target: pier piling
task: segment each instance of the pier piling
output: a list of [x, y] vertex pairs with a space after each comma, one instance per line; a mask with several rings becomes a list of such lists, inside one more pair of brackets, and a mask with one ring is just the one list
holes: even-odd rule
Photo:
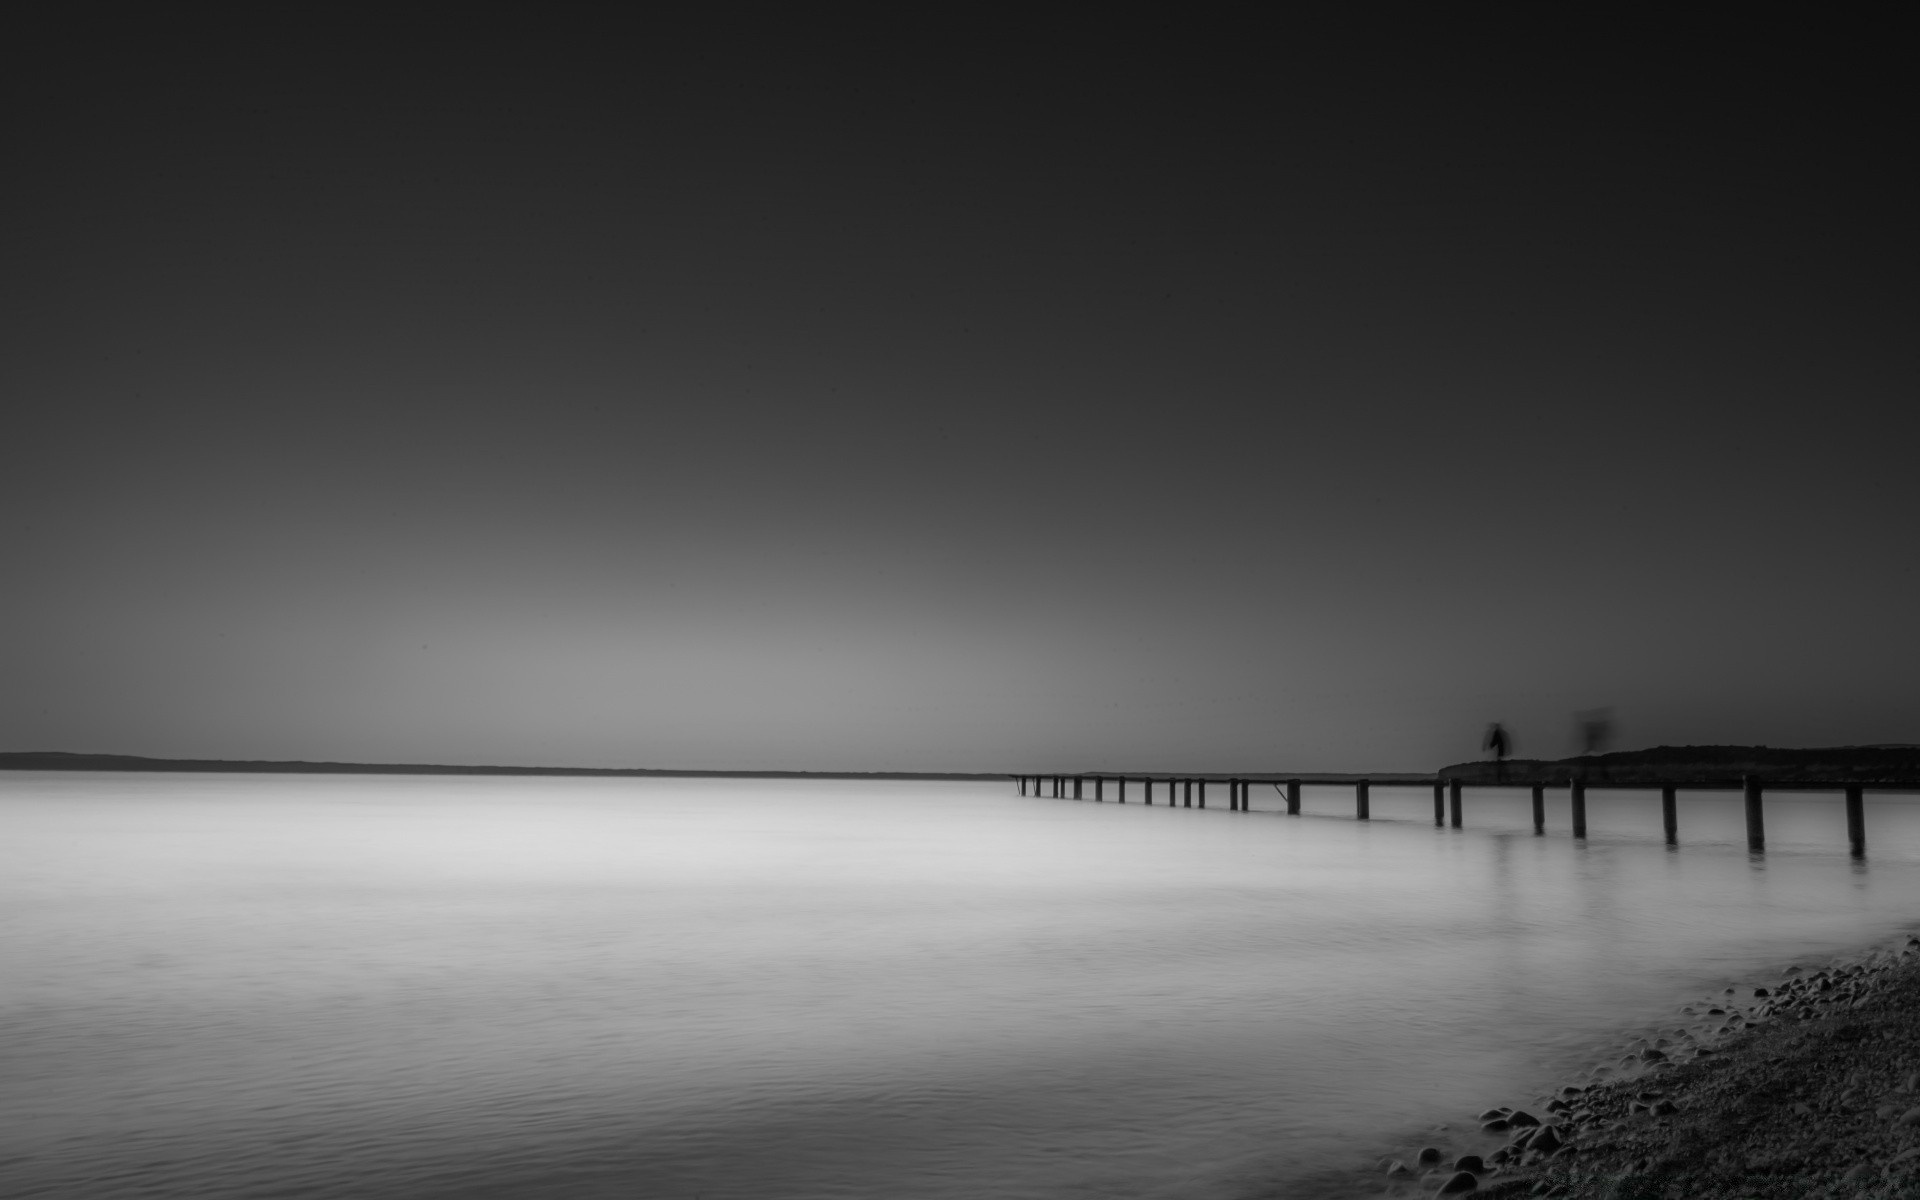
[[1753, 853], [1763, 853], [1765, 848], [1764, 817], [1761, 785], [1755, 778], [1748, 776], [1743, 781], [1747, 838], [1749, 851]]
[[[1272, 785], [1284, 798], [1286, 816], [1301, 816], [1304, 779], [1186, 776], [1163, 776], [1167, 807], [1206, 808], [1209, 782], [1225, 783], [1229, 812], [1252, 813], [1252, 789]], [[1475, 773], [1461, 772], [1462, 777], [1396, 777], [1389, 782], [1400, 784], [1432, 782], [1434, 825], [1458, 830], [1464, 827], [1463, 789], [1466, 779], [1474, 779], [1477, 786], [1530, 788], [1532, 827], [1536, 837], [1546, 833], [1545, 792], [1554, 782], [1527, 782], [1527, 775], [1482, 779]], [[1907, 781], [1876, 779], [1863, 783], [1789, 777], [1778, 785], [1793, 791], [1843, 791], [1848, 846], [1851, 857], [1864, 860], [1866, 840], [1864, 794], [1868, 787], [1912, 788]], [[1087, 780], [1092, 780], [1092, 800], [1104, 803], [1109, 779], [1115, 784], [1115, 801], [1127, 803], [1128, 775], [1013, 775], [1019, 796], [1066, 798], [1085, 799]], [[1682, 787], [1726, 788], [1732, 781], [1727, 777], [1667, 776], [1677, 782], [1650, 780], [1639, 778], [1602, 777], [1598, 786], [1616, 788], [1659, 788], [1664, 843], [1678, 846], [1677, 791]], [[1749, 852], [1765, 852], [1764, 801], [1765, 780], [1756, 774], [1740, 777]], [[1587, 839], [1587, 781], [1582, 777], [1534, 771], [1534, 779], [1564, 778], [1569, 788], [1571, 832], [1575, 839]], [[1330, 774], [1311, 777], [1317, 787], [1353, 783], [1355, 820], [1370, 821], [1372, 778]], [[1155, 776], [1140, 776], [1141, 800], [1147, 807], [1154, 804]], [[1578, 773], [1580, 764], [1567, 764]]]

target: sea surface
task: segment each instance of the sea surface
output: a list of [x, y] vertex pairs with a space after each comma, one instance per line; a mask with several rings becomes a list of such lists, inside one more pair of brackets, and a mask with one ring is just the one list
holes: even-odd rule
[[1870, 860], [1849, 861], [1838, 796], [1768, 798], [1769, 854], [1745, 853], [1736, 795], [1682, 796], [1682, 846], [1662, 845], [1656, 794], [1591, 792], [1589, 840], [1568, 837], [1565, 793], [1551, 794], [1548, 835], [1532, 835], [1525, 792], [1467, 791], [1465, 830], [1435, 829], [1426, 790], [1374, 788], [1372, 822], [1353, 821], [1350, 791], [1309, 787], [1305, 815], [1288, 819], [1270, 791], [1251, 813], [1177, 808], [1022, 797], [1004, 783], [0, 773], [0, 1196], [29, 1197], [659, 1198], [663, 1200], [1036, 1200], [1336, 1196], [1361, 1190], [1376, 1158], [1472, 1127], [1472, 1114], [1569, 1079], [1691, 1000], [1920, 929], [1920, 797], [1869, 797]]

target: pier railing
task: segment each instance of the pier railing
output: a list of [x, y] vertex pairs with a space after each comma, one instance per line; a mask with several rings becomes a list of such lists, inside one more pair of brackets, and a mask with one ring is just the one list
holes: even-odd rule
[[1534, 834], [1546, 833], [1546, 793], [1549, 787], [1566, 788], [1570, 804], [1572, 836], [1586, 839], [1589, 790], [1660, 791], [1664, 840], [1674, 846], [1679, 840], [1678, 801], [1679, 791], [1736, 790], [1742, 792], [1747, 846], [1754, 854], [1765, 851], [1764, 795], [1767, 790], [1838, 792], [1844, 796], [1849, 851], [1856, 859], [1866, 855], [1864, 798], [1867, 791], [1920, 791], [1920, 779], [1768, 781], [1751, 775], [1733, 779], [1692, 776], [1676, 782], [1651, 782], [1643, 779], [1594, 781], [1573, 777], [1556, 780], [1452, 777], [1395, 773], [1360, 776], [1349, 774], [1305, 774], [1280, 777], [1136, 774], [1013, 775], [1021, 795], [1106, 801], [1111, 784], [1113, 802], [1127, 803], [1131, 786], [1140, 802], [1151, 807], [1158, 793], [1167, 807], [1206, 808], [1209, 784], [1224, 786], [1228, 811], [1251, 812], [1251, 789], [1271, 786], [1285, 798], [1284, 815], [1299, 816], [1304, 785], [1352, 787], [1355, 819], [1370, 820], [1372, 786], [1431, 787], [1435, 827], [1464, 828], [1463, 790], [1469, 784], [1477, 790], [1529, 787]]

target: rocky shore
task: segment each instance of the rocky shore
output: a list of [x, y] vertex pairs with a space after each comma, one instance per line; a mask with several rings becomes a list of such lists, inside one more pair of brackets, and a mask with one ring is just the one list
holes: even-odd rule
[[1775, 1198], [1920, 1197], [1920, 938], [1843, 964], [1790, 966], [1775, 980], [1683, 1006], [1672, 1027], [1628, 1047], [1619, 1060], [1550, 1095], [1481, 1113], [1481, 1153], [1448, 1154], [1433, 1146], [1409, 1147], [1403, 1157], [1382, 1161], [1380, 1194], [1404, 1197], [1443, 1195], [1537, 1196], [1623, 1200], [1771, 1200]]

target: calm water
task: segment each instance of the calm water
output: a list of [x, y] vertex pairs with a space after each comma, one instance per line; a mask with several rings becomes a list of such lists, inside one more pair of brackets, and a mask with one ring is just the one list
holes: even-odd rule
[[1681, 851], [1660, 846], [1657, 796], [1595, 792], [1588, 845], [1567, 838], [1564, 793], [1551, 801], [1549, 837], [1531, 837], [1525, 796], [1469, 792], [1466, 831], [1434, 830], [1426, 792], [1375, 789], [1373, 823], [1351, 822], [1349, 793], [1309, 788], [1305, 818], [1021, 798], [1007, 786], [962, 784], [0, 773], [0, 1195], [266, 1197], [1141, 1198], [1337, 1195], [1326, 1179], [1491, 1104], [1522, 1100], [1703, 991], [1920, 926], [1920, 802], [1869, 799], [1871, 865], [1848, 862], [1838, 798], [1771, 799], [1765, 861], [1741, 849], [1737, 797], [1683, 800]]

